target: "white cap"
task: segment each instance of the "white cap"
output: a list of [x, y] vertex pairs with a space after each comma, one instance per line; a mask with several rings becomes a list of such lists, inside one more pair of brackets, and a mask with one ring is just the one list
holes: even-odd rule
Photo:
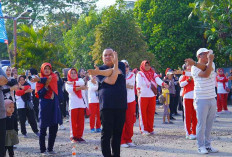
[[127, 60], [126, 60], [121, 60], [121, 62], [126, 63], [128, 66], [129, 64]]
[[212, 54], [213, 52], [213, 50], [210, 50], [206, 48], [201, 48], [197, 51], [196, 56], [196, 57], [202, 53], [204, 52], [208, 52]]

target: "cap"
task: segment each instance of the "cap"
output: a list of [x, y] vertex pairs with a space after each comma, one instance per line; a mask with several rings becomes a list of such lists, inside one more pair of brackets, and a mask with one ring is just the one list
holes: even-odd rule
[[172, 69], [169, 69], [166, 74], [167, 75], [169, 75], [174, 74]]
[[213, 50], [210, 50], [206, 48], [201, 48], [197, 51], [196, 56], [196, 57], [202, 53], [205, 52], [213, 53]]
[[121, 60], [121, 62], [126, 63], [128, 66], [129, 64], [127, 60], [126, 60]]

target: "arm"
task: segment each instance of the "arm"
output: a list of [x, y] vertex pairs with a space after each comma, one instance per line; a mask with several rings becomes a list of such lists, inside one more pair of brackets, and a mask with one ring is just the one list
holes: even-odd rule
[[194, 59], [189, 58], [187, 59], [185, 59], [185, 61], [187, 64], [188, 65], [194, 66], [193, 65], [202, 70], [203, 71], [205, 71], [207, 66], [204, 64], [198, 63], [193, 60]]
[[89, 69], [88, 72], [90, 75], [99, 75], [108, 77], [112, 75], [113, 71], [112, 67], [111, 69], [101, 70], [99, 70], [99, 66], [98, 68], [95, 64], [94, 68], [95, 66], [95, 69]]
[[8, 82], [7, 78], [6, 78], [2, 75], [0, 75], [0, 86], [7, 84]]
[[28, 86], [24, 86], [24, 89], [20, 90], [16, 90], [16, 93], [14, 93], [18, 96], [21, 96], [25, 94], [26, 93], [28, 93], [26, 91], [31, 88], [29, 85]]
[[155, 80], [158, 85], [162, 87], [163, 85], [164, 87], [164, 82], [158, 77], [156, 77]]
[[214, 61], [209, 61], [209, 63], [205, 71], [201, 71], [198, 75], [200, 77], [205, 78], [209, 77], [212, 71], [213, 71], [213, 66], [212, 68], [213, 62]]

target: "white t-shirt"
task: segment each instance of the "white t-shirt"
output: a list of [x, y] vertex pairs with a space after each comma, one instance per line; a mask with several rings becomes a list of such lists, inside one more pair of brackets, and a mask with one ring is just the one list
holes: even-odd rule
[[[36, 82], [31, 82], [29, 79], [28, 82], [31, 86], [31, 89], [35, 90], [36, 84]], [[30, 76], [33, 78], [35, 78], [35, 75]]]
[[[149, 82], [149, 81], [146, 77], [144, 73], [141, 71], [139, 71], [136, 76], [136, 80], [137, 84], [136, 88], [140, 88], [141, 93], [140, 96], [141, 97], [154, 97], [155, 95], [151, 89], [151, 82]], [[154, 77], [156, 82], [158, 85], [162, 86], [163, 81], [160, 79], [156, 73], [154, 73]]]
[[[85, 92], [84, 90], [80, 91], [82, 92], [82, 98], [79, 98], [75, 93], [73, 90], [73, 84], [67, 84], [66, 82], [65, 87], [66, 90], [69, 94], [69, 110], [71, 110], [77, 108], [86, 108], [87, 106], [88, 105], [84, 103], [88, 101], [85, 100]], [[79, 78], [78, 82], [77, 80], [76, 82], [77, 87], [78, 85], [81, 86], [85, 85], [85, 83], [82, 78]]]
[[99, 100], [97, 94], [98, 87], [98, 83], [96, 81], [95, 85], [91, 80], [87, 82], [88, 90], [88, 102], [91, 103], [99, 103]]
[[25, 103], [22, 98], [23, 97], [15, 95], [16, 102], [16, 106], [18, 110], [19, 109], [25, 108]]
[[[221, 82], [217, 82], [217, 93], [225, 94], [229, 93], [224, 89], [223, 83]], [[226, 87], [228, 87], [228, 81], [226, 84]]]
[[215, 65], [214, 63], [212, 64], [213, 70], [208, 78], [199, 77], [198, 75], [202, 70], [196, 67], [197, 66], [192, 66], [191, 71], [192, 76], [194, 80], [194, 99], [209, 99], [214, 98], [216, 97], [215, 86], [216, 78], [215, 69]]
[[[130, 103], [134, 101], [135, 101], [135, 93], [134, 88], [132, 89], [127, 88], [127, 102]], [[135, 74], [131, 72], [130, 71], [126, 78], [126, 84], [128, 84], [134, 87], [135, 85]]]

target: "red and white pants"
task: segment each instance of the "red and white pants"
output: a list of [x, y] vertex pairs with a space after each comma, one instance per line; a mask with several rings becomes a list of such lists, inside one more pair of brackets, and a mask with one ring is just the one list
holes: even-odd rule
[[91, 113], [90, 118], [90, 129], [94, 129], [96, 123], [96, 129], [99, 129], [101, 127], [100, 114], [100, 110], [99, 103], [91, 103], [90, 102], [89, 107]]
[[70, 139], [72, 140], [74, 138], [81, 138], [83, 135], [84, 127], [84, 123], [85, 117], [84, 119], [85, 113], [85, 108], [78, 108], [74, 109], [73, 108], [70, 112], [69, 110], [70, 116], [69, 120], [70, 122]]
[[196, 110], [194, 109], [193, 102], [195, 100], [191, 99], [184, 99], [184, 104], [183, 102], [184, 108], [184, 113], [185, 117], [184, 121], [185, 127], [186, 135], [192, 135], [190, 134], [196, 135], [197, 118], [196, 114]]
[[156, 96], [152, 97], [140, 97], [139, 100], [138, 105], [139, 103], [139, 118], [140, 130], [142, 134], [145, 130], [146, 131], [150, 133], [153, 132], [154, 118], [156, 106]]
[[132, 141], [132, 139], [131, 139], [133, 135], [133, 126], [136, 120], [136, 101], [134, 101], [132, 102], [127, 104], [128, 106], [128, 107], [126, 111], [126, 116], [124, 125], [122, 134], [121, 139], [121, 144], [131, 143]]
[[226, 93], [218, 93], [217, 96], [217, 111], [220, 112], [222, 111], [222, 109], [226, 111], [228, 110], [227, 105], [227, 100], [228, 94]]

